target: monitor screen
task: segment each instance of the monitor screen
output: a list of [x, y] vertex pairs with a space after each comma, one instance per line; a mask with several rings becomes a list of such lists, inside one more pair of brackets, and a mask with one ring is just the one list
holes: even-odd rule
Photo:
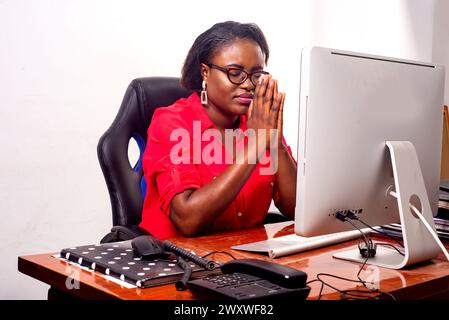
[[390, 152], [386, 145], [386, 141], [410, 141], [415, 148], [432, 212], [436, 216], [440, 177], [440, 160], [442, 141], [442, 112], [444, 89], [444, 68], [435, 64], [370, 55], [318, 47], [303, 49], [301, 60], [301, 76], [298, 142], [298, 167], [295, 224], [295, 233], [308, 237], [349, 230], [353, 227], [336, 219], [335, 214], [340, 210], [353, 210], [368, 224], [374, 226], [399, 222], [397, 199], [388, 194], [395, 188]]

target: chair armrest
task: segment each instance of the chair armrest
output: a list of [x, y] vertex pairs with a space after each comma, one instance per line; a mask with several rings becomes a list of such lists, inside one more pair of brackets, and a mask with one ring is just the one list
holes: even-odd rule
[[123, 226], [116, 226], [112, 227], [111, 232], [105, 235], [100, 242], [101, 243], [106, 243], [122, 241], [130, 240], [138, 236], [145, 235], [149, 235], [149, 233], [136, 225], [125, 225]]
[[285, 216], [278, 212], [268, 212], [266, 218], [265, 216], [264, 224], [267, 224], [281, 222], [291, 221], [291, 219]]

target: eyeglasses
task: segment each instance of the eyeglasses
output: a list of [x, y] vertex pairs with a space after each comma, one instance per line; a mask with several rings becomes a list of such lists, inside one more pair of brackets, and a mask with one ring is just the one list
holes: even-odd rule
[[212, 68], [214, 68], [223, 72], [226, 73], [228, 78], [231, 83], [238, 85], [243, 83], [249, 78], [253, 85], [256, 86], [261, 76], [264, 75], [269, 74], [268, 72], [261, 70], [256, 71], [251, 73], [249, 73], [240, 68], [232, 67], [222, 67], [212, 64], [205, 64], [208, 66]]

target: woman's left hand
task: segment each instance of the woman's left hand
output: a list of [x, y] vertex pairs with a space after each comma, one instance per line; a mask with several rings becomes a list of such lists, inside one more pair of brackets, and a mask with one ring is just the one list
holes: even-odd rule
[[282, 146], [283, 144], [283, 113], [285, 98], [285, 93], [278, 93], [281, 95], [280, 99], [281, 99], [279, 112], [278, 113], [277, 127], [278, 131], [278, 147]]
[[[266, 147], [269, 148], [273, 138], [275, 138], [277, 143], [278, 147], [283, 143], [282, 139], [283, 129], [283, 110], [285, 98], [285, 93], [278, 92], [278, 81], [274, 79], [272, 79], [270, 75], [260, 81], [255, 91], [254, 99], [249, 108], [247, 113], [248, 119], [248, 127], [252, 127], [255, 121], [254, 128], [261, 128], [269, 130], [272, 129], [276, 129], [277, 136], [275, 137], [271, 133], [267, 138], [267, 142]], [[263, 118], [265, 121], [260, 122]]]

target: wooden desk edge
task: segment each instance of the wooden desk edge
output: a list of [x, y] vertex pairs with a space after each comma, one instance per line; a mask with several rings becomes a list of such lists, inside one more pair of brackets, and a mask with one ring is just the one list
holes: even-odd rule
[[57, 259], [51, 255], [56, 253], [52, 253], [48, 254], [31, 255], [23, 256], [19, 256], [18, 261], [18, 271], [31, 277], [39, 280], [57, 289], [83, 299], [102, 300], [121, 299], [112, 292], [105, 292], [97, 289], [89, 283], [82, 282], [82, 289], [70, 289], [66, 287], [66, 282], [70, 274], [65, 273], [62, 268], [73, 267], [68, 263], [60, 260], [61, 265], [61, 270], [55, 270], [39, 263], [42, 258], [46, 258]]
[[[84, 270], [78, 266], [53, 257], [54, 253], [42, 254], [22, 256], [18, 257], [18, 270], [23, 273], [31, 277], [39, 280], [61, 291], [82, 299], [93, 300], [192, 300], [194, 296], [188, 291], [178, 291], [174, 288], [174, 284], [163, 285], [150, 288], [129, 288], [121, 286], [115, 282], [107, 280], [103, 275], [93, 271]], [[79, 274], [79, 288], [68, 289], [66, 283], [69, 277], [73, 277], [73, 271]]]

